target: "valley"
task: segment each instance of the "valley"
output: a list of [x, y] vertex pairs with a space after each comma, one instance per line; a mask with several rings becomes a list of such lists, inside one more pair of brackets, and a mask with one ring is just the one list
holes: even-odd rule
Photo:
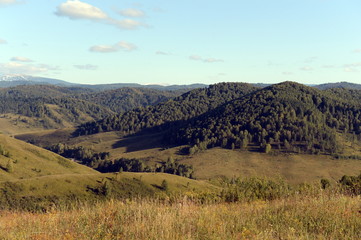
[[[337, 204], [341, 201], [338, 194], [343, 194], [348, 201], [353, 201], [353, 194], [359, 195], [359, 181], [361, 169], [361, 149], [360, 90], [341, 88], [329, 88], [322, 90], [291, 82], [286, 82], [262, 88], [242, 83], [221, 83], [198, 89], [166, 92], [128, 88], [95, 92], [88, 89], [69, 88], [49, 86], [18, 87], [0, 90], [4, 103], [0, 120], [0, 201], [2, 210], [19, 210], [37, 213], [52, 211], [70, 213], [71, 209], [82, 209], [85, 204], [92, 204], [93, 211], [113, 203], [115, 208], [127, 204], [161, 206], [173, 208], [173, 203], [188, 204], [193, 207], [199, 203], [212, 205], [222, 208], [229, 203], [244, 204], [248, 201], [247, 209], [252, 208], [252, 202], [265, 201], [264, 207], [272, 211], [278, 208], [277, 201], [291, 201], [289, 206], [298, 207], [302, 201], [317, 201], [321, 198], [329, 198]], [[243, 233], [253, 237], [262, 231]], [[325, 205], [317, 203], [317, 207], [325, 209]], [[338, 236], [334, 231], [328, 236]], [[72, 236], [79, 236], [75, 229]], [[305, 199], [297, 199], [300, 193]], [[225, 231], [222, 236], [231, 236]], [[285, 232], [283, 236], [292, 236]], [[348, 232], [352, 235], [359, 232]]]

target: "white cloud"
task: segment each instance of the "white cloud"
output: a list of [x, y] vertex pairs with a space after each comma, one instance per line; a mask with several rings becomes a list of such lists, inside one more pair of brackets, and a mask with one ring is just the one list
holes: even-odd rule
[[305, 71], [313, 71], [314, 69], [313, 68], [308, 66], [303, 66], [305, 67], [301, 67], [300, 70]]
[[99, 66], [90, 64], [86, 64], [84, 65], [74, 65], [75, 68], [82, 70], [96, 70], [99, 68], [97, 67]]
[[190, 61], [191, 60], [200, 61], [202, 60], [202, 57], [198, 55], [193, 55], [189, 56]]
[[137, 46], [131, 43], [123, 41], [122, 41], [118, 43], [117, 46], [124, 50], [128, 51], [132, 51], [138, 48], [137, 47]]
[[344, 70], [344, 72], [359, 72], [357, 69], [349, 67], [345, 67]]
[[0, 38], [0, 44], [7, 44], [7, 41], [3, 39]]
[[23, 74], [30, 75], [52, 71], [56, 71], [60, 69], [56, 66], [52, 66], [44, 64], [36, 64], [38, 65], [32, 64], [26, 64], [18, 62], [10, 62], [6, 63], [0, 64], [0, 71], [4, 74]]
[[361, 53], [361, 49], [359, 48], [360, 49], [355, 49], [351, 52], [356, 53]]
[[225, 61], [221, 59], [211, 58], [206, 58], [208, 59], [204, 59], [203, 61], [208, 63], [223, 62]]
[[116, 46], [102, 45], [95, 45], [97, 46], [93, 46], [88, 49], [92, 52], [109, 53], [118, 51], [117, 47]]
[[68, 1], [59, 5], [55, 14], [59, 16], [63, 16], [68, 17], [72, 19], [82, 19], [99, 20], [103, 20], [108, 18], [107, 14], [106, 14], [100, 9], [89, 4], [82, 2], [78, 0], [68, 0]]
[[89, 51], [93, 52], [106, 53], [117, 52], [120, 50], [128, 51], [132, 51], [137, 49], [137, 46], [131, 43], [125, 41], [121, 41], [113, 45], [97, 45], [90, 47]]
[[145, 15], [146, 14], [142, 11], [137, 9], [130, 8], [128, 9], [120, 10], [119, 13], [120, 14], [123, 16], [128, 17], [135, 17], [133, 18], [140, 17], [144, 17]]
[[140, 22], [132, 19], [116, 19], [112, 18], [101, 9], [87, 3], [76, 0], [67, 0], [66, 2], [61, 4], [57, 7], [57, 11], [54, 13], [58, 16], [67, 17], [73, 20], [84, 19], [102, 23], [115, 26], [121, 29], [125, 29], [132, 30], [142, 26], [146, 26], [146, 24]]
[[293, 75], [293, 73], [291, 72], [282, 72], [283, 75]]
[[114, 20], [116, 19], [108, 19], [108, 23], [117, 27], [121, 29], [133, 30], [136, 29], [141, 26], [147, 26], [147, 25], [138, 21], [130, 19]]
[[157, 50], [155, 54], [158, 55], [164, 55], [165, 56], [172, 55], [172, 53], [168, 52], [166, 52], [158, 50], [158, 52]]
[[15, 57], [13, 57], [9, 60], [13, 61], [20, 62], [32, 62], [34, 61], [30, 59], [25, 57], [17, 56]]
[[357, 63], [346, 64], [343, 66], [346, 68], [352, 68], [361, 67], [361, 62]]
[[8, 5], [20, 3], [19, 1], [15, 0], [0, 0], [0, 6], [4, 5]]
[[224, 60], [223, 59], [211, 58], [204, 58], [198, 55], [192, 55], [188, 57], [190, 58], [188, 59], [196, 61], [201, 61], [205, 63], [211, 63], [220, 62], [224, 62]]

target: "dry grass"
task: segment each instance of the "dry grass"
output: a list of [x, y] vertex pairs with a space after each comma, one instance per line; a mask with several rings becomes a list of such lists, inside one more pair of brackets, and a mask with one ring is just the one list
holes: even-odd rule
[[19, 212], [0, 212], [0, 225], [1, 239], [308, 239], [361, 239], [361, 211], [360, 199], [339, 195], [332, 195], [322, 194], [316, 197], [303, 197], [299, 196], [270, 202], [259, 202], [229, 204], [225, 203], [202, 205], [186, 201], [171, 204], [158, 201], [144, 200], [128, 202], [118, 201], [111, 201], [93, 206], [85, 205], [73, 210], [68, 211], [57, 209], [44, 214], [39, 214]]

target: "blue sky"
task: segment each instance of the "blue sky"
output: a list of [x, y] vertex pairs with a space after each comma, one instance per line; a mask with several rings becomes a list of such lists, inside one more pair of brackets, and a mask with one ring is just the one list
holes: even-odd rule
[[61, 79], [72, 82], [94, 84], [100, 83], [133, 82], [144, 84], [179, 84], [228, 82], [275, 83], [288, 80], [308, 84], [346, 81], [361, 84], [361, 1], [357, 0], [229, 0], [220, 1], [190, 0], [142, 0], [134, 1], [112, 0], [97, 1], [87, 0], [53, 0], [49, 1], [21, 0], [0, 0], [0, 74], [24, 74]]

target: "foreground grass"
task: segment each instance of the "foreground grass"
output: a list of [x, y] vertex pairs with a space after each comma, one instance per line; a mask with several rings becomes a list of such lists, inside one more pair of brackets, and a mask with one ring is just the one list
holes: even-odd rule
[[0, 239], [361, 239], [361, 206], [360, 199], [336, 194], [330, 195], [322, 194], [316, 197], [303, 197], [299, 196], [267, 202], [259, 201], [248, 203], [233, 203], [199, 204], [187, 201], [181, 201], [171, 204], [153, 200], [128, 201], [110, 201], [92, 206], [85, 205], [72, 210], [55, 209], [47, 213], [37, 213], [6, 211], [0, 212]]

